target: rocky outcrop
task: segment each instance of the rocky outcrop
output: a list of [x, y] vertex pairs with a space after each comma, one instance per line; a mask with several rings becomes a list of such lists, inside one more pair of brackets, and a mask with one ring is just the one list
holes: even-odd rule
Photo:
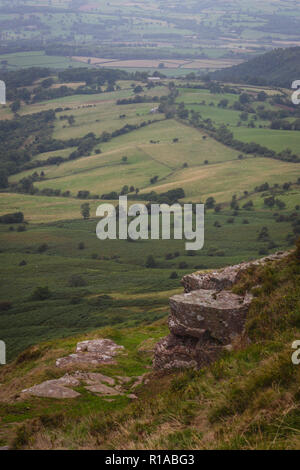
[[[33, 386], [27, 389], [22, 390], [22, 397], [27, 396], [34, 396], [61, 399], [80, 397], [80, 393], [73, 389], [82, 385], [88, 391], [102, 397], [109, 397], [106, 401], [113, 401], [116, 396], [125, 395], [130, 399], [137, 399], [136, 395], [132, 393], [128, 393], [147, 381], [146, 375], [130, 377], [124, 376], [120, 376], [110, 377], [98, 372], [90, 372], [78, 370], [72, 373], [67, 373], [63, 376], [57, 379], [49, 380]], [[97, 339], [77, 343], [76, 353], [57, 360], [55, 365], [59, 368], [76, 365], [91, 366], [97, 365], [114, 364], [113, 358], [125, 348], [108, 339]]]
[[216, 360], [223, 350], [233, 350], [233, 344], [238, 342], [243, 334], [247, 315], [253, 296], [249, 293], [244, 296], [237, 295], [228, 290], [240, 279], [243, 272], [250, 267], [268, 263], [286, 257], [288, 253], [280, 252], [258, 260], [229, 267], [217, 271], [206, 273], [197, 272], [186, 276], [181, 280], [186, 293], [170, 297], [170, 313], [168, 321], [170, 335], [162, 339], [156, 346], [154, 358], [154, 368], [158, 369], [191, 368], [200, 368]]
[[[138, 398], [132, 393], [127, 392], [133, 390], [139, 385], [147, 382], [146, 375], [130, 377], [116, 376], [115, 378], [104, 375], [100, 373], [92, 373], [81, 371], [77, 371], [72, 374], [66, 374], [59, 379], [49, 380], [22, 391], [22, 396], [34, 396], [60, 399], [73, 398], [80, 396], [80, 393], [72, 389], [83, 385], [86, 390], [93, 393], [98, 396], [110, 397], [114, 397], [126, 394], [127, 398], [134, 399]], [[133, 381], [133, 383], [126, 388], [126, 384]]]
[[22, 391], [22, 394], [35, 396], [40, 397], [45, 397], [61, 399], [68, 398], [75, 398], [81, 394], [67, 387], [74, 387], [80, 384], [79, 380], [67, 374], [59, 379], [49, 380]]
[[197, 272], [184, 276], [181, 282], [186, 293], [196, 290], [202, 289], [215, 290], [221, 290], [231, 288], [240, 278], [244, 271], [252, 266], [256, 266], [281, 259], [289, 254], [288, 252], [279, 252], [260, 259], [231, 266], [216, 271], [208, 272], [210, 273]]
[[114, 357], [122, 350], [124, 350], [124, 347], [118, 345], [111, 340], [107, 339], [97, 339], [95, 340], [89, 340], [78, 343], [76, 349], [76, 353], [62, 358], [57, 359], [56, 366], [60, 368], [64, 368], [80, 364], [95, 366], [103, 364], [115, 364]]
[[227, 291], [218, 292], [214, 290], [206, 290], [202, 289], [196, 291], [171, 297], [170, 302], [171, 311], [168, 322], [171, 333], [177, 336], [200, 338], [209, 333], [210, 337], [220, 344], [228, 344], [237, 336], [241, 334], [243, 329], [246, 316], [251, 300], [251, 296], [242, 297]]
[[200, 368], [216, 360], [223, 347], [217, 342], [212, 340], [208, 334], [203, 334], [201, 338], [182, 336], [177, 336], [171, 333], [171, 334], [164, 338], [157, 344], [155, 353], [154, 366], [157, 369], [166, 369], [164, 370], [183, 368]]

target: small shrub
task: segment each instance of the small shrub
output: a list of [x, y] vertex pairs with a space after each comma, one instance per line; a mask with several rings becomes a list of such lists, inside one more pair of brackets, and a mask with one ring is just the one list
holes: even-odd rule
[[76, 305], [80, 303], [81, 301], [81, 300], [80, 296], [75, 296], [70, 299], [70, 304], [72, 305]]
[[46, 250], [47, 252], [48, 246], [46, 243], [43, 244], [38, 247], [38, 253], [44, 253]]
[[41, 357], [42, 353], [38, 346], [31, 346], [21, 353], [19, 355], [17, 358], [16, 363], [19, 364], [24, 363], [22, 362], [28, 361], [35, 360]]
[[178, 276], [177, 271], [176, 273], [175, 271], [170, 274], [170, 279], [178, 279]]
[[0, 312], [4, 312], [7, 311], [12, 308], [12, 303], [8, 301], [4, 301], [0, 302]]
[[149, 268], [155, 268], [157, 265], [155, 260], [153, 256], [151, 255], [150, 254], [147, 258], [146, 263], [146, 267]]
[[51, 291], [49, 290], [48, 286], [44, 287], [37, 287], [33, 293], [31, 299], [32, 300], [39, 301], [43, 301], [49, 299], [52, 295]]
[[71, 276], [68, 282], [68, 285], [71, 287], [81, 287], [86, 286], [87, 283], [86, 282], [80, 275], [76, 275], [76, 274]]
[[8, 224], [15, 223], [22, 223], [24, 220], [24, 216], [22, 212], [16, 212], [18, 213], [14, 213], [6, 214], [0, 217], [0, 223]]
[[184, 262], [180, 262], [178, 266], [180, 270], [181, 269], [186, 269], [188, 268], [188, 264], [187, 263], [183, 261]]

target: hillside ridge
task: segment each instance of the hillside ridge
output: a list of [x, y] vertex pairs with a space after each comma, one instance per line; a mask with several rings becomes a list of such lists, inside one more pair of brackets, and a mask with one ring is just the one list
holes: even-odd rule
[[[298, 79], [300, 75], [300, 47], [293, 47], [284, 49], [281, 48], [273, 50], [247, 61], [229, 68], [218, 71], [211, 74], [212, 79], [235, 82], [236, 83], [240, 82], [262, 86], [266, 85], [290, 88], [293, 81]], [[277, 67], [279, 63], [281, 67]]]

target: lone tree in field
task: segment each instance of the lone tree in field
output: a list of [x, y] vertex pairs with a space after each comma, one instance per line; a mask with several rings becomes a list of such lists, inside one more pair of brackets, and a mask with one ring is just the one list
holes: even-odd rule
[[19, 100], [17, 100], [11, 103], [10, 107], [13, 113], [17, 113], [17, 111], [19, 111], [21, 107], [21, 101]]
[[90, 215], [90, 207], [89, 203], [83, 203], [81, 206], [81, 213], [82, 217], [86, 220], [89, 219]]
[[70, 126], [74, 125], [75, 123], [75, 117], [73, 115], [69, 115], [71, 116], [68, 116], [68, 122]]
[[8, 186], [8, 180], [6, 172], [5, 173], [2, 169], [0, 172], [0, 188], [7, 188]]

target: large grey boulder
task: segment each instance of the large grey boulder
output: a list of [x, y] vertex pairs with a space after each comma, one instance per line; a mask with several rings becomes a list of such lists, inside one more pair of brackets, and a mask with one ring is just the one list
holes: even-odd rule
[[211, 338], [224, 345], [232, 342], [243, 330], [247, 313], [251, 302], [252, 297], [248, 294], [245, 298], [228, 291], [217, 292], [213, 290], [203, 290], [203, 289], [188, 293], [174, 296], [170, 298], [170, 303], [171, 311], [168, 322], [170, 331], [175, 335], [202, 338], [204, 333], [209, 334]]

